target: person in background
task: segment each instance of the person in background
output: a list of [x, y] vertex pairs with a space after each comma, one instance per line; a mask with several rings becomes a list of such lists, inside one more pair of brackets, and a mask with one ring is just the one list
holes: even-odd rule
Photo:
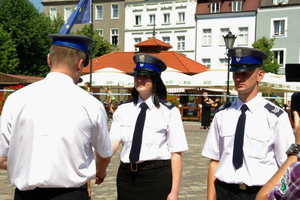
[[286, 160], [283, 164], [269, 181], [264, 185], [256, 196], [256, 200], [290, 200], [295, 199], [295, 200], [300, 198], [300, 125], [299, 127], [300, 121], [299, 114], [297, 111], [293, 111], [294, 118], [295, 132], [295, 143], [291, 144], [290, 148], [286, 151], [287, 156]]
[[214, 101], [208, 97], [208, 93], [207, 92], [203, 92], [202, 107], [202, 114], [201, 123], [202, 127], [200, 128], [205, 129], [209, 129], [209, 128], [211, 121], [211, 108], [214, 103]]
[[122, 143], [122, 148], [120, 154], [120, 164], [117, 176], [117, 184], [118, 200], [140, 199], [147, 200], [178, 200], [182, 169], [182, 152], [188, 150], [187, 143], [179, 109], [169, 102], [165, 100], [167, 95], [166, 88], [160, 76], [162, 71], [166, 69], [165, 63], [160, 59], [154, 56], [147, 54], [137, 54], [132, 58], [136, 64], [134, 71], [134, 87], [132, 91], [132, 100], [125, 102], [119, 106], [114, 114], [110, 132], [110, 136], [114, 154]]
[[[89, 64], [88, 53], [88, 47], [92, 45], [94, 41], [88, 37], [66, 34], [52, 34], [48, 37], [53, 40], [47, 60], [51, 72], [42, 80], [29, 85], [11, 94], [6, 100], [0, 120], [0, 169], [7, 169], [10, 181], [15, 187], [15, 200], [65, 199], [80, 200], [88, 200], [87, 181], [96, 177], [96, 183], [101, 184], [106, 176], [106, 169], [112, 155], [112, 149], [108, 133], [106, 112], [101, 102], [77, 86], [83, 68]], [[64, 90], [60, 89], [63, 85]]]
[[268, 57], [265, 53], [257, 49], [242, 47], [237, 47], [228, 49], [228, 54], [232, 58], [230, 71], [233, 73], [233, 78], [236, 90], [238, 93], [238, 99], [221, 107], [214, 117], [203, 148], [202, 155], [211, 159], [209, 166], [207, 188], [207, 200], [216, 200], [254, 200], [259, 190], [274, 174], [286, 159], [284, 150], [288, 148], [290, 144], [294, 142], [294, 134], [286, 112], [274, 104], [258, 95], [258, 85], [265, 75], [262, 69], [263, 60]]
[[90, 83], [89, 82], [85, 82], [84, 85], [85, 88], [87, 92], [91, 92], [90, 85]]
[[220, 98], [218, 97], [216, 97], [214, 103], [211, 105], [215, 108], [213, 109], [216, 110], [221, 106]]
[[115, 107], [115, 96], [111, 94], [113, 93], [111, 92], [109, 87], [105, 87], [104, 89], [107, 94], [105, 97], [104, 103], [105, 102], [107, 102], [109, 105], [109, 109], [112, 114], [114, 114], [115, 110], [114, 111]]

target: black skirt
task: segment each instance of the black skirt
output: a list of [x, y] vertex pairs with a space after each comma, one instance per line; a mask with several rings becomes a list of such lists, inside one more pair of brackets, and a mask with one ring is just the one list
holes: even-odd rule
[[167, 165], [167, 166], [159, 168], [140, 171], [136, 172], [132, 172], [128, 169], [124, 168], [120, 166], [118, 171], [117, 178], [117, 184], [118, 200], [142, 200], [140, 199], [147, 200], [166, 200], [168, 195], [171, 191], [172, 183], [172, 179], [171, 164]]

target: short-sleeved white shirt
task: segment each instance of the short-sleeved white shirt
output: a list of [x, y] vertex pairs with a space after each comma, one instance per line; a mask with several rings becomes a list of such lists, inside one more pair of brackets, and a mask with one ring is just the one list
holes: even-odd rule
[[0, 137], [0, 157], [8, 157], [7, 169], [10, 181], [20, 190], [31, 190], [37, 187], [44, 188], [56, 188], [79, 187], [94, 177], [96, 171], [93, 151], [93, 147], [102, 157], [110, 157], [112, 154], [111, 144], [109, 138], [107, 126], [107, 116], [102, 103], [79, 87], [75, 85], [72, 79], [67, 75], [60, 73], [53, 72], [48, 74], [46, 78], [23, 88], [15, 92], [9, 96], [6, 102], [1, 116]]
[[[146, 112], [146, 117], [143, 132], [142, 143], [139, 162], [154, 160], [163, 160], [170, 159], [173, 152], [180, 152], [188, 150], [188, 147], [181, 117], [179, 110], [175, 107], [171, 108], [171, 109], [161, 103], [159, 108], [155, 107], [151, 97], [145, 101], [149, 108]], [[136, 106], [133, 102], [125, 103], [119, 106], [113, 116], [113, 122], [110, 131], [110, 138], [121, 141], [122, 147], [120, 158], [123, 163], [130, 163], [129, 156], [131, 148], [133, 135], [136, 121], [141, 108], [139, 107], [142, 102], [140, 98]]]
[[[215, 116], [212, 122], [202, 153], [203, 156], [220, 161], [216, 172], [215, 177], [220, 180], [227, 183], [241, 184], [262, 186], [269, 180], [286, 159], [286, 151], [289, 147], [295, 141], [293, 131], [286, 112], [285, 112], [277, 106], [257, 95], [254, 99], [246, 103], [248, 109], [246, 112], [246, 119], [244, 140], [243, 149], [244, 155], [242, 167], [235, 171], [232, 161], [236, 124], [241, 113], [240, 108], [244, 103], [238, 99], [232, 102], [230, 107], [219, 111]], [[268, 110], [265, 106], [267, 103], [272, 109]]]

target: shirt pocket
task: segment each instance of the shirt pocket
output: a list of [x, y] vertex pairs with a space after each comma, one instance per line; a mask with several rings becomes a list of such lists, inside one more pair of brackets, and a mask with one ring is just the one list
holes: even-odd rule
[[122, 120], [120, 123], [120, 137], [122, 142], [125, 143], [129, 142], [129, 144], [131, 144], [133, 136], [135, 126], [135, 122], [133, 122], [127, 118], [127, 119]]
[[144, 129], [143, 140], [145, 140], [145, 143], [149, 145], [158, 145], [165, 140], [166, 140], [167, 135], [166, 134], [167, 130], [167, 126], [166, 122], [162, 119], [163, 120], [149, 120], [145, 125]]
[[234, 142], [235, 132], [236, 131], [229, 128], [225, 128], [224, 126], [224, 129], [220, 128], [221, 132], [220, 133], [221, 138], [219, 139], [222, 141], [219, 141], [221, 154], [222, 154], [222, 152], [226, 154], [232, 154]]
[[269, 149], [270, 138], [270, 133], [267, 132], [257, 131], [254, 130], [250, 132], [245, 134], [244, 139], [244, 154], [251, 158], [260, 159], [264, 158], [270, 150]]

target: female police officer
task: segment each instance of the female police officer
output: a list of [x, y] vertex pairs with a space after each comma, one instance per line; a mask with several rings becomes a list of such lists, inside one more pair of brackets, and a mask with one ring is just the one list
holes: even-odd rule
[[136, 65], [133, 73], [135, 86], [132, 91], [132, 98], [134, 99], [120, 105], [114, 114], [110, 134], [114, 154], [122, 142], [122, 149], [120, 155], [121, 163], [118, 171], [117, 180], [118, 199], [149, 199], [153, 200], [178, 199], [182, 167], [181, 152], [187, 150], [188, 148], [179, 110], [173, 105], [165, 100], [166, 96], [166, 88], [159, 74], [166, 69], [165, 63], [157, 57], [147, 54], [136, 54], [133, 58]]

